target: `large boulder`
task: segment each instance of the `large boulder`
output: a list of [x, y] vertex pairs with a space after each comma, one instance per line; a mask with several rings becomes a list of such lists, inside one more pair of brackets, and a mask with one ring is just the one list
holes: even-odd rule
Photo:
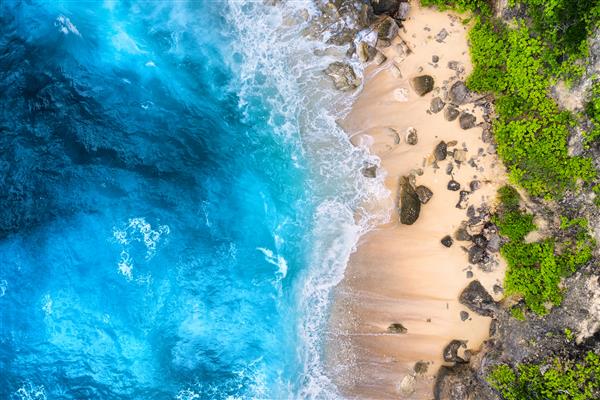
[[466, 345], [464, 341], [457, 340], [453, 340], [443, 349], [443, 355], [444, 361], [449, 362], [455, 362], [462, 363], [466, 361], [458, 355], [458, 351], [461, 347], [466, 349]]
[[421, 207], [421, 203], [418, 195], [411, 185], [408, 178], [404, 177], [400, 178], [399, 193], [399, 210], [400, 221], [402, 224], [411, 225], [418, 219]]
[[402, 1], [404, 2], [401, 2], [398, 8], [398, 10], [394, 16], [397, 19], [403, 21], [407, 19], [410, 11], [410, 4], [406, 1]]
[[378, 40], [383, 41], [387, 41], [391, 42], [397, 36], [399, 28], [397, 22], [393, 18], [389, 17], [383, 17], [380, 21], [376, 23], [375, 30], [376, 28], [377, 36]]
[[370, 2], [372, 7], [375, 14], [380, 15], [382, 14], [393, 15], [398, 11], [401, 1], [402, 0], [371, 0]]
[[347, 91], [355, 89], [360, 85], [360, 81], [357, 77], [353, 69], [349, 64], [341, 62], [334, 62], [329, 65], [325, 71], [327, 75], [328, 75], [332, 78], [335, 88], [343, 91]]
[[462, 292], [459, 297], [459, 302], [464, 305], [472, 311], [480, 315], [492, 317], [495, 316], [498, 309], [498, 305], [478, 280], [475, 280], [470, 282], [468, 286]]
[[434, 80], [432, 76], [428, 75], [423, 75], [412, 78], [410, 82], [413, 89], [419, 96], [423, 96], [428, 93], [432, 91], [434, 87]]

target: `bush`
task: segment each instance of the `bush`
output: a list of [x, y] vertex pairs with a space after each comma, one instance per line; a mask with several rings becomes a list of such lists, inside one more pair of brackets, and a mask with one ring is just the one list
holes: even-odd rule
[[448, 9], [450, 8], [455, 9], [461, 12], [468, 11], [478, 12], [487, 15], [491, 14], [491, 8], [488, 1], [484, 0], [421, 0], [421, 4], [424, 6], [435, 6], [442, 10]]
[[498, 390], [505, 400], [590, 400], [600, 398], [600, 356], [590, 351], [581, 362], [569, 361], [564, 361], [557, 358], [544, 364], [521, 364], [514, 370], [505, 364], [495, 367], [488, 376], [487, 380], [494, 389]]

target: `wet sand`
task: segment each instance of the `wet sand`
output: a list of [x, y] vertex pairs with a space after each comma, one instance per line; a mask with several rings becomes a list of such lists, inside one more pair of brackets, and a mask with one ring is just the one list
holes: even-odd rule
[[[493, 284], [501, 284], [504, 271], [502, 263], [492, 272], [484, 272], [469, 263], [464, 248], [471, 243], [457, 241], [448, 249], [439, 242], [446, 235], [452, 235], [466, 218], [466, 210], [456, 208], [460, 192], [447, 190], [447, 183], [453, 178], [446, 173], [447, 164], [453, 163], [453, 177], [465, 191], [473, 179], [481, 180], [481, 188], [470, 195], [468, 205], [494, 204], [496, 190], [505, 180], [504, 172], [489, 143], [483, 143], [481, 125], [464, 131], [457, 120], [446, 121], [443, 110], [436, 114], [428, 112], [432, 97], [446, 98], [446, 90], [457, 80], [464, 80], [471, 70], [467, 41], [467, 29], [455, 15], [430, 9], [419, 9], [412, 3], [411, 13], [392, 46], [382, 49], [388, 60], [380, 66], [370, 65], [365, 69], [365, 84], [350, 113], [342, 123], [355, 145], [368, 145], [373, 153], [381, 157], [381, 168], [387, 175], [385, 182], [392, 195], [382, 207], [394, 207], [391, 222], [361, 237], [357, 251], [352, 255], [343, 281], [335, 290], [325, 355], [334, 379], [345, 395], [351, 398], [396, 399], [431, 399], [435, 373], [443, 363], [442, 350], [453, 339], [466, 340], [469, 349], [477, 350], [488, 334], [490, 319], [476, 315], [458, 302], [458, 296], [471, 279], [478, 279], [491, 294]], [[424, 174], [416, 177], [416, 185], [425, 185], [433, 191], [432, 199], [422, 206], [420, 216], [414, 225], [400, 225], [396, 205], [399, 179], [421, 168]], [[434, 168], [433, 150], [441, 140], [458, 143], [447, 150], [466, 149], [466, 160], [458, 164], [450, 154]], [[434, 91], [420, 98], [411, 87], [409, 79], [422, 74], [432, 75], [436, 81]], [[476, 115], [478, 124], [483, 122], [481, 109], [472, 103], [459, 107]], [[408, 331], [404, 334], [387, 333], [391, 323], [401, 323]], [[413, 367], [417, 361], [429, 362], [427, 374], [416, 374]], [[407, 144], [407, 132], [411, 127], [417, 130], [418, 144]], [[434, 36], [444, 27], [449, 34], [440, 44]], [[409, 54], [403, 57], [397, 45], [403, 41], [410, 50]], [[447, 67], [450, 61], [456, 61], [463, 70], [459, 73]], [[463, 322], [459, 311], [469, 311], [469, 319]], [[467, 279], [467, 270], [473, 271], [473, 278]], [[396, 64], [402, 76], [392, 71]], [[439, 57], [437, 64], [431, 62], [434, 55]], [[475, 168], [468, 163], [473, 157]]]

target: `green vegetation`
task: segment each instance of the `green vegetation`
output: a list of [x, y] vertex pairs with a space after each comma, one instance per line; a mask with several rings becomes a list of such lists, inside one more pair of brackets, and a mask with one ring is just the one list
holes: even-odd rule
[[548, 364], [519, 364], [515, 371], [507, 365], [500, 365], [494, 368], [488, 376], [488, 381], [492, 387], [499, 391], [505, 400], [587, 400], [600, 398], [600, 356], [590, 351], [581, 362], [565, 361], [558, 359], [551, 360]]
[[525, 320], [525, 316], [524, 312], [522, 308], [518, 306], [513, 306], [510, 310], [512, 317], [518, 320], [523, 321]]
[[[592, 250], [595, 243], [592, 237], [587, 233], [587, 221], [581, 218], [573, 219], [562, 218], [560, 227], [561, 235], [568, 239], [551, 238], [529, 243], [523, 241], [528, 233], [536, 229], [533, 220], [533, 216], [520, 208], [520, 197], [518, 193], [513, 187], [505, 186], [499, 190], [499, 196], [500, 204], [492, 220], [499, 227], [499, 233], [510, 240], [503, 245], [500, 251], [508, 265], [505, 280], [506, 295], [518, 295], [522, 296], [526, 306], [532, 311], [540, 315], [546, 315], [550, 306], [560, 304], [562, 300], [562, 292], [559, 285], [562, 278], [571, 274], [579, 267], [589, 261], [592, 257]], [[516, 318], [519, 312], [514, 309], [510, 311]]]
[[565, 336], [567, 340], [568, 341], [572, 341], [574, 338], [574, 334], [572, 330], [568, 328], [565, 328], [564, 330]]
[[596, 140], [600, 137], [600, 81], [597, 81], [593, 84], [590, 95], [590, 100], [586, 107], [585, 111], [592, 124], [591, 131], [587, 133], [587, 138], [588, 142]]
[[478, 12], [487, 15], [491, 14], [491, 8], [488, 1], [484, 0], [421, 0], [421, 4], [424, 6], [435, 6], [442, 10], [448, 9], [450, 8], [455, 9], [461, 12], [468, 11]]

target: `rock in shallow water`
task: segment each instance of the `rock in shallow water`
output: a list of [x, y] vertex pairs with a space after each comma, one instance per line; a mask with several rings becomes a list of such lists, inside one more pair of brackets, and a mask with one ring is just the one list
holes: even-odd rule
[[414, 91], [420, 96], [423, 96], [428, 93], [432, 91], [434, 86], [434, 80], [432, 76], [428, 75], [422, 75], [412, 78], [410, 81]]
[[339, 90], [346, 91], [352, 90], [357, 88], [360, 84], [353, 69], [349, 64], [340, 62], [334, 62], [329, 65], [325, 71], [327, 75], [331, 77], [334, 83], [335, 88]]

